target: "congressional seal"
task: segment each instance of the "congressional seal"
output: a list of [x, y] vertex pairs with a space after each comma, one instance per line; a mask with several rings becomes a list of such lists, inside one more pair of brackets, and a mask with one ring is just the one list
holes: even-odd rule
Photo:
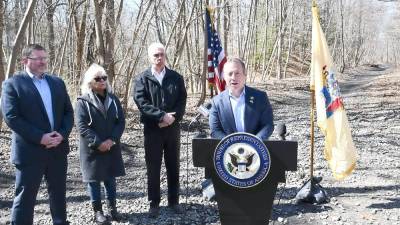
[[222, 139], [216, 148], [213, 156], [215, 170], [218, 175], [223, 181], [232, 186], [239, 188], [247, 188], [255, 186], [264, 180], [268, 174], [270, 169], [271, 159], [269, 151], [263, 142], [259, 138], [251, 134], [238, 132], [240, 133], [234, 133]]

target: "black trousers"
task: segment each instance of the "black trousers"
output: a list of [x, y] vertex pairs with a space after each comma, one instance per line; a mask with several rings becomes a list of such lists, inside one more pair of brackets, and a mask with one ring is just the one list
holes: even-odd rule
[[67, 217], [66, 210], [66, 187], [67, 161], [67, 156], [63, 154], [58, 154], [54, 153], [49, 154], [47, 159], [40, 162], [36, 162], [30, 165], [15, 165], [16, 168], [15, 173], [16, 177], [15, 190], [15, 196], [12, 208], [11, 219], [12, 224], [19, 225], [26, 225], [33, 224], [33, 217], [36, 198], [43, 176], [45, 177], [49, 198], [50, 208], [53, 224], [67, 224], [66, 217]]
[[167, 173], [168, 195], [168, 205], [179, 204], [179, 166], [180, 144], [180, 126], [177, 122], [172, 125], [164, 128], [144, 126], [144, 136], [145, 158], [147, 169], [148, 200], [150, 201], [150, 207], [157, 207], [159, 204], [161, 199], [160, 192], [160, 173], [163, 154]]

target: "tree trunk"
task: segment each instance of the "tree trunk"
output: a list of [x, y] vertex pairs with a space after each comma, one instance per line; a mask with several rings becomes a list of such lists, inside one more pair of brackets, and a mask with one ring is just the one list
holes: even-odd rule
[[344, 35], [344, 23], [343, 0], [340, 0], [340, 7], [341, 23], [341, 36], [342, 52], [342, 58], [340, 70], [341, 74], [344, 70], [346, 65], [345, 64], [345, 52]]
[[95, 26], [96, 38], [97, 56], [98, 62], [99, 64], [104, 66], [105, 60], [106, 55], [104, 42], [102, 30], [102, 16], [103, 8], [101, 4], [99, 4], [98, 0], [93, 0], [95, 11]]
[[[159, 17], [158, 13], [159, 7], [161, 0], [157, 3], [159, 4], [154, 4], [154, 8], [153, 9], [156, 28], [158, 40], [158, 42], [163, 43], [165, 43], [164, 36], [160, 26], [161, 20]], [[185, 1], [184, 2], [183, 0], [181, 5], [183, 6]], [[176, 19], [179, 19], [179, 15], [178, 18]]]
[[282, 79], [282, 69], [281, 64], [282, 58], [283, 40], [284, 33], [283, 30], [283, 4], [282, 0], [279, 0], [279, 4], [278, 9], [279, 7], [278, 14], [278, 28], [279, 26], [278, 32], [279, 30], [277, 37], [278, 42], [277, 45], [277, 50], [276, 77], [278, 80]]
[[62, 41], [61, 53], [58, 60], [57, 61], [54, 66], [52, 70], [52, 72], [53, 74], [56, 69], [58, 63], [58, 70], [57, 75], [60, 76], [63, 72], [64, 59], [65, 51], [66, 47], [68, 43], [69, 35], [71, 29], [72, 23], [72, 14], [74, 10], [75, 3], [70, 3], [69, 8], [70, 11], [68, 17], [68, 26], [66, 31], [65, 32], [63, 42]]
[[[187, 36], [188, 31], [189, 33], [190, 26], [195, 10], [197, 1], [195, 1], [193, 5], [191, 10], [190, 15], [185, 25], [184, 30], [182, 36], [181, 34], [182, 38], [179, 40], [178, 41], [177, 48], [175, 51], [173, 63], [173, 68], [175, 68], [176, 67], [184, 48], [186, 42]], [[181, 32], [182, 34], [182, 31]]]
[[[185, 1], [182, 1], [181, 5], [180, 3], [178, 14], [176, 19], [174, 23], [171, 32], [170, 30], [170, 35], [169, 35], [166, 43], [165, 44], [165, 50], [167, 50], [170, 45], [170, 43], [172, 39], [173, 34], [174, 34], [180, 18], [184, 10], [183, 10], [185, 5]], [[157, 29], [158, 27], [160, 25], [157, 25]], [[157, 24], [158, 24], [157, 20], [156, 23]]]
[[[76, 65], [75, 82], [74, 86], [78, 87], [79, 85], [81, 74], [83, 63], [83, 57], [84, 43], [86, 36], [86, 21], [87, 13], [89, 5], [89, 0], [86, 0], [82, 16], [80, 23], [79, 23], [76, 12], [74, 12], [74, 16], [76, 39]], [[76, 94], [78, 94], [78, 91], [76, 91]], [[79, 90], [79, 88], [76, 89]]]
[[53, 4], [52, 0], [44, 0], [44, 2], [47, 8], [46, 14], [47, 22], [48, 42], [49, 48], [48, 46], [49, 62], [49, 66], [51, 67], [56, 65], [54, 65], [55, 61], [55, 46], [54, 41], [55, 43], [54, 24], [54, 15], [56, 8], [56, 4]]
[[106, 0], [106, 9], [105, 28], [104, 32], [105, 36], [105, 50], [104, 65], [108, 75], [110, 84], [113, 84], [114, 79], [115, 75], [114, 49], [114, 38], [116, 31], [116, 25], [114, 9], [114, 0]]
[[27, 26], [33, 15], [33, 13], [37, 0], [30, 0], [24, 16], [23, 18], [16, 37], [14, 43], [11, 54], [9, 58], [9, 62], [8, 64], [6, 76], [7, 78], [12, 76], [15, 70], [15, 66], [18, 52], [22, 44], [24, 36]]
[[[0, 83], [1, 83], [5, 80], [4, 65], [3, 67], [4, 62], [3, 53], [3, 38], [0, 38]], [[0, 1], [0, 37], [3, 37], [4, 23], [4, 13], [3, 15], [4, 9], [4, 1]], [[0, 94], [2, 89], [0, 84]], [[0, 120], [0, 124], [1, 126], [1, 122]], [[2, 118], [1, 115], [0, 118]]]
[[[206, 96], [207, 84], [206, 79], [208, 71], [208, 50], [207, 33], [206, 14], [204, 12], [202, 22], [204, 31], [204, 42], [203, 61], [203, 71], [201, 76], [201, 80], [202, 86], [201, 95], [199, 101], [197, 102], [197, 106], [199, 106], [205, 102]], [[206, 0], [205, 3], [205, 7], [201, 10], [205, 11], [203, 10], [208, 6], [209, 2], [210, 1]]]
[[264, 26], [265, 26], [264, 30], [264, 34], [263, 47], [262, 46], [263, 52], [262, 50], [263, 54], [262, 60], [263, 60], [262, 72], [262, 76], [263, 78], [266, 73], [267, 67], [267, 54], [269, 50], [268, 47], [268, 31], [269, 13], [269, 0], [267, 0], [265, 3], [265, 22]]
[[[3, 38], [0, 38], [0, 83], [2, 83], [5, 79], [4, 69], [3, 62], [4, 62], [3, 55]], [[0, 37], [3, 37], [4, 21], [4, 2], [0, 0]], [[2, 129], [2, 125], [3, 119], [2, 114], [0, 114], [0, 130]], [[2, 92], [2, 88], [0, 84], [0, 93]]]
[[290, 27], [288, 43], [288, 48], [286, 58], [283, 75], [283, 78], [286, 78], [287, 74], [287, 70], [289, 63], [290, 58], [292, 50], [293, 37], [294, 23], [294, 15], [293, 10], [292, 10], [294, 6], [294, 2], [293, 1], [289, 15], [291, 15], [290, 23]]
[[224, 44], [223, 42], [224, 47], [224, 51], [226, 56], [228, 56], [228, 51], [229, 33], [231, 21], [230, 19], [231, 13], [231, 6], [228, 4], [227, 3], [224, 9], [224, 21], [223, 25], [224, 35]]

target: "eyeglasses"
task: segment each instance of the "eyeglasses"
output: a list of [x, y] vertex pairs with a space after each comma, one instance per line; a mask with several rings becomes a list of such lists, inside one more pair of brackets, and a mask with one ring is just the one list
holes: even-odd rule
[[100, 77], [96, 77], [95, 76], [94, 81], [98, 82], [103, 81], [107, 81], [107, 76], [98, 76]]
[[159, 57], [163, 57], [164, 55], [164, 53], [159, 53], [152, 55], [157, 58]]
[[31, 57], [26, 57], [29, 59], [36, 61], [47, 61], [48, 58], [46, 57], [39, 57], [35, 58]]

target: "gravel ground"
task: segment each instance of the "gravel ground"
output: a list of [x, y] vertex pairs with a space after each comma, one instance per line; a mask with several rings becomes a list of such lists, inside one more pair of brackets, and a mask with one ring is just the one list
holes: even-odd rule
[[[309, 110], [310, 101], [307, 78], [292, 78], [281, 81], [269, 81], [263, 85], [251, 85], [267, 90], [274, 109], [275, 121], [286, 123], [290, 139], [299, 141], [298, 171], [287, 173], [287, 183], [279, 185], [274, 205], [271, 224], [400, 224], [399, 170], [400, 164], [399, 160], [400, 110], [400, 75], [397, 70], [389, 67], [378, 67], [362, 66], [338, 77], [351, 127], [354, 141], [358, 150], [359, 156], [357, 167], [353, 174], [343, 181], [335, 181], [322, 155], [323, 136], [316, 128], [315, 149], [315, 175], [323, 177], [322, 184], [331, 199], [329, 203], [318, 205], [302, 204], [297, 206], [293, 200], [298, 190], [304, 182], [308, 180], [309, 172], [310, 125]], [[181, 202], [187, 209], [186, 214], [177, 217], [166, 208], [166, 180], [165, 171], [162, 171], [162, 190], [161, 215], [157, 220], [146, 217], [148, 210], [142, 128], [138, 121], [138, 115], [136, 109], [129, 112], [127, 129], [122, 139], [124, 144], [123, 155], [128, 175], [118, 179], [118, 207], [123, 217], [122, 222], [112, 224], [169, 224], [213, 225], [220, 224], [216, 202], [209, 202], [202, 197], [200, 187], [204, 172], [202, 168], [194, 168], [191, 161], [191, 150], [186, 154], [191, 145], [187, 143], [187, 137], [192, 137], [195, 132], [187, 132], [186, 127], [195, 114], [194, 105], [199, 96], [190, 96], [187, 114], [183, 123], [181, 155]], [[68, 217], [72, 224], [92, 224], [92, 212], [85, 186], [81, 181], [77, 149], [77, 135], [74, 130], [70, 138], [72, 147], [69, 157], [69, 163], [67, 187]], [[0, 224], [9, 224], [10, 212], [13, 196], [13, 167], [9, 162], [10, 131], [4, 128], [0, 135]], [[51, 224], [51, 221], [45, 184], [43, 183], [37, 198], [37, 204], [35, 208], [35, 224]], [[204, 120], [202, 127], [208, 128]]]

